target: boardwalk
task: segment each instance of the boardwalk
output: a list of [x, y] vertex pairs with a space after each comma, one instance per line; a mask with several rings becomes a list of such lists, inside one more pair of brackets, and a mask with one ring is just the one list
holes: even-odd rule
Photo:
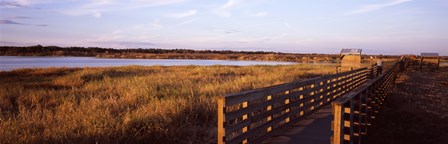
[[305, 119], [294, 124], [291, 128], [287, 129], [282, 133], [269, 139], [264, 142], [267, 144], [326, 144], [330, 143], [330, 138], [332, 134], [331, 127], [331, 122], [333, 119], [331, 106], [327, 106], [322, 109], [318, 111], [314, 114]]
[[300, 143], [304, 144], [311, 143], [333, 143], [337, 144], [342, 143], [358, 143], [365, 142], [368, 129], [373, 125], [376, 118], [396, 78], [398, 73], [406, 69], [409, 65], [408, 59], [404, 59], [396, 62], [382, 74], [378, 75], [378, 68], [373, 65], [370, 69], [362, 68], [351, 71], [300, 81], [248, 91], [222, 97], [218, 98], [218, 144], [231, 143], [270, 143], [275, 144]]
[[218, 98], [218, 143], [260, 143], [280, 132], [283, 128], [287, 128], [296, 122], [303, 120], [334, 100], [344, 95], [357, 88], [367, 81], [370, 75], [374, 74], [376, 69], [367, 70], [366, 67], [351, 71], [300, 81], [248, 91], [236, 94]]

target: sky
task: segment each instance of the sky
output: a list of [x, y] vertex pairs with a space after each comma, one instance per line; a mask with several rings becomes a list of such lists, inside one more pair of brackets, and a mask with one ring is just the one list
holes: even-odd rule
[[125, 0], [0, 0], [0, 45], [8, 46], [53, 45], [65, 47], [72, 46], [116, 48], [151, 48], [212, 50], [267, 51], [297, 53], [339, 53], [342, 48], [361, 48], [365, 54], [419, 54], [423, 52], [437, 52], [443, 55], [448, 55], [448, 0]]

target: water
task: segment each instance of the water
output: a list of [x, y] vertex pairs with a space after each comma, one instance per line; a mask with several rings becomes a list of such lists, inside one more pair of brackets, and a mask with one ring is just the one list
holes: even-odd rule
[[98, 67], [121, 66], [137, 65], [144, 66], [152, 66], [156, 65], [169, 66], [178, 66], [193, 65], [202, 66], [221, 65], [238, 66], [261, 65], [287, 65], [298, 64], [291, 62], [283, 62], [261, 61], [244, 61], [222, 60], [204, 60], [182, 59], [107, 59], [91, 57], [41, 57], [19, 56], [0, 56], [0, 71], [8, 71], [21, 68], [35, 68], [58, 67]]

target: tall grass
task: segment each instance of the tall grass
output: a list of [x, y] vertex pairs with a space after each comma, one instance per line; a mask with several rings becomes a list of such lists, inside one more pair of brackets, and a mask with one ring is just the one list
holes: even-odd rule
[[289, 66], [250, 66], [246, 67], [226, 66], [212, 66], [208, 67], [194, 66], [165, 67], [161, 66], [144, 67], [136, 66], [105, 68], [58, 68], [36, 69], [23, 69], [10, 72], [0, 72], [0, 143], [146, 143], [216, 143], [216, 97], [245, 90], [253, 89], [331, 73], [335, 70], [334, 66], [316, 65], [291, 65]]

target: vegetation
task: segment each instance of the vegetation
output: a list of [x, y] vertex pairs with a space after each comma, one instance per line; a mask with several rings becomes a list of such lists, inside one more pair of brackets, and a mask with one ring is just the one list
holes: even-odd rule
[[246, 67], [226, 66], [212, 66], [208, 67], [194, 66], [187, 66], [169, 67], [157, 66], [147, 67], [135, 66], [104, 68], [58, 68], [36, 69], [22, 69], [9, 72], [0, 72], [0, 143], [216, 143], [216, 97], [251, 89], [269, 86], [306, 78], [314, 77], [334, 72], [336, 66], [322, 65], [290, 65], [288, 66], [250, 66]]
[[252, 60], [275, 61], [307, 62], [333, 62], [338, 61], [339, 55], [313, 54], [293, 54], [273, 52], [268, 52], [258, 51], [254, 52], [246, 51], [232, 51], [226, 50], [222, 51], [206, 50], [171, 49], [119, 49], [103, 48], [91, 47], [87, 48], [79, 47], [69, 47], [65, 48], [54, 46], [44, 46], [38, 45], [36, 46], [22, 47], [0, 46], [0, 56], [93, 56], [103, 58], [117, 58], [162, 59], [209, 59], [232, 60]]

